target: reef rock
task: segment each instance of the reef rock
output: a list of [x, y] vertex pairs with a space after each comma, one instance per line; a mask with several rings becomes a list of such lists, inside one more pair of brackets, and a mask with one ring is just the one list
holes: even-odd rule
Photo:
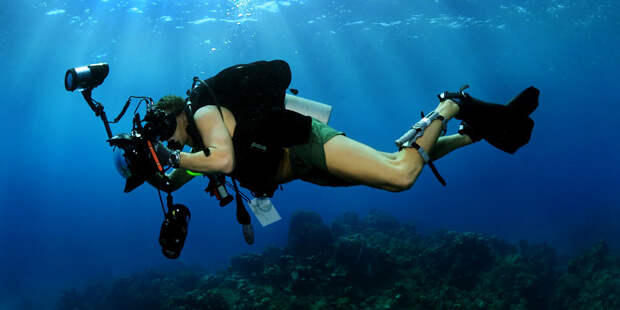
[[322, 219], [316, 212], [296, 212], [292, 217], [289, 229], [289, 235], [287, 248], [293, 256], [309, 256], [318, 254], [327, 250], [330, 248], [333, 242], [333, 237], [330, 228], [324, 224]]

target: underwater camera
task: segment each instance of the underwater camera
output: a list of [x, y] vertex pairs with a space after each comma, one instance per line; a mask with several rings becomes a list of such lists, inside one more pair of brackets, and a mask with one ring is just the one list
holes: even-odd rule
[[[164, 189], [168, 194], [168, 212], [164, 207], [160, 191], [160, 200], [165, 219], [162, 224], [159, 241], [164, 255], [170, 259], [178, 258], [185, 241], [190, 214], [189, 209], [182, 204], [172, 204], [172, 196], [167, 188], [170, 184], [165, 172], [169, 167], [164, 167], [159, 160], [155, 151], [154, 146], [160, 141], [165, 141], [174, 134], [176, 127], [176, 117], [155, 107], [153, 99], [149, 97], [130, 96], [117, 117], [112, 121], [108, 120], [103, 105], [92, 98], [92, 90], [103, 82], [109, 72], [109, 67], [107, 63], [102, 63], [68, 69], [65, 73], [65, 87], [67, 91], [81, 90], [82, 95], [95, 114], [102, 119], [108, 138], [107, 142], [114, 148], [114, 161], [119, 172], [126, 180], [124, 192], [130, 192], [148, 180], [154, 178], [164, 179]], [[133, 125], [131, 132], [113, 135], [109, 124], [117, 123], [124, 115], [131, 103], [139, 99], [138, 107], [134, 110]], [[144, 118], [141, 118], [138, 109], [142, 103], [146, 103], [146, 112]]]
[[111, 146], [115, 147], [115, 155], [114, 162], [121, 175], [126, 178], [126, 183], [124, 192], [130, 192], [158, 173], [165, 179], [164, 170], [155, 153], [154, 146], [157, 141], [165, 141], [174, 133], [176, 126], [176, 118], [159, 109], [155, 108], [151, 98], [146, 98], [148, 107], [145, 117], [141, 120], [139, 114], [135, 114], [133, 122], [133, 128], [130, 134], [124, 133], [110, 137], [108, 140]]

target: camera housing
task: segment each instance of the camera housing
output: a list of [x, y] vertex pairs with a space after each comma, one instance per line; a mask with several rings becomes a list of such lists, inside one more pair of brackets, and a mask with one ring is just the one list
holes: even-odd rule
[[[126, 179], [126, 184], [124, 190], [126, 193], [130, 192], [144, 183], [147, 179], [150, 176], [157, 171], [154, 166], [153, 161], [146, 145], [147, 141], [140, 135], [123, 133], [110, 138], [108, 141], [111, 146], [116, 147], [122, 150], [121, 155], [123, 158], [116, 159], [117, 167], [120, 165], [127, 166], [123, 168]], [[122, 160], [126, 161], [123, 165]]]

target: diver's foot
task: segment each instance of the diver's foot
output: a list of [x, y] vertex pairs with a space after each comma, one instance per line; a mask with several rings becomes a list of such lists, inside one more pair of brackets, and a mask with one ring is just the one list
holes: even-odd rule
[[468, 85], [464, 85], [458, 92], [444, 92], [438, 96], [441, 102], [453, 100], [460, 107], [454, 118], [462, 120], [465, 125], [463, 129], [459, 131], [468, 136], [475, 142], [484, 139], [492, 145], [501, 150], [511, 154], [529, 142], [534, 122], [529, 116], [538, 106], [539, 89], [532, 87], [527, 88], [505, 105], [490, 103], [477, 99], [464, 92]]
[[444, 117], [446, 122], [451, 119], [455, 117], [459, 112], [460, 108], [458, 104], [454, 101], [449, 99], [439, 103], [438, 107], [434, 110], [439, 114]]
[[464, 121], [462, 121], [459, 128], [458, 133], [461, 135], [469, 137], [470, 138], [472, 143], [480, 141], [483, 138], [479, 135], [475, 133], [477, 132], [468, 124]]
[[534, 125], [534, 121], [529, 116], [538, 106], [539, 90], [533, 87], [529, 87], [523, 91], [505, 105], [490, 103], [474, 98], [466, 94], [464, 102], [459, 113], [455, 118], [461, 118], [470, 129], [464, 128], [465, 132], [469, 133], [473, 141], [480, 138], [485, 140], [497, 148], [505, 152], [512, 154], [529, 142]]

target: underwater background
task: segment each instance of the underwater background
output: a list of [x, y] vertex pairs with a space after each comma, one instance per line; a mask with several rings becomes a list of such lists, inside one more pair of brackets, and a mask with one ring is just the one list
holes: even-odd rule
[[[617, 254], [620, 247], [620, 167], [618, 118], [620, 114], [620, 4], [616, 1], [489, 1], [485, 0], [433, 1], [132, 1], [38, 1], [22, 0], [0, 2], [0, 56], [2, 99], [0, 128], [3, 133], [0, 233], [0, 309], [55, 309], [62, 293], [74, 287], [79, 291], [97, 281], [111, 281], [153, 268], [176, 271], [179, 266], [195, 266], [214, 273], [227, 268], [232, 257], [245, 253], [260, 253], [269, 246], [286, 247], [292, 215], [299, 210], [317, 213], [327, 225], [352, 212], [363, 218], [377, 212], [411, 226], [420, 236], [446, 230], [458, 233], [470, 232], [516, 244], [521, 240], [551, 246], [564, 262], [598, 244]], [[284, 59], [292, 66], [292, 87], [300, 90], [299, 95], [334, 106], [330, 125], [355, 139], [387, 152], [396, 151], [394, 140], [419, 119], [420, 111], [430, 112], [437, 104], [436, 94], [469, 83], [472, 96], [503, 104], [531, 84], [541, 90], [540, 106], [532, 116], [536, 123], [530, 143], [511, 156], [482, 141], [458, 150], [435, 163], [449, 185], [443, 188], [426, 168], [411, 190], [396, 194], [365, 187], [325, 188], [295, 180], [276, 192], [273, 201], [283, 219], [263, 229], [253, 217], [257, 243], [247, 246], [236, 222], [234, 204], [222, 209], [204, 190], [208, 180], [196, 178], [174, 194], [176, 202], [186, 204], [192, 213], [187, 240], [180, 258], [172, 261], [163, 256], [157, 239], [163, 216], [156, 190], [146, 184], [128, 194], [123, 193], [124, 180], [115, 169], [104, 128], [79, 93], [66, 92], [62, 83], [67, 68], [108, 61], [111, 71], [105, 82], [94, 90], [93, 97], [103, 103], [109, 118], [115, 117], [130, 94], [158, 98], [169, 93], [184, 96], [193, 76], [206, 78], [231, 65], [261, 60]], [[111, 128], [116, 133], [130, 131], [130, 115]], [[452, 121], [448, 133], [457, 131], [458, 121]]]

